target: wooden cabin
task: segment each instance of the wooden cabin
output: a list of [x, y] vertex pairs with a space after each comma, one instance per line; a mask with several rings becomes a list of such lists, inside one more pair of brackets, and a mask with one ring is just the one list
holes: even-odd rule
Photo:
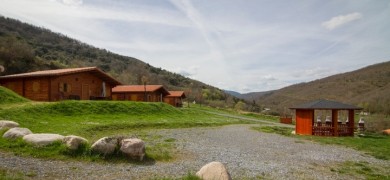
[[178, 107], [182, 107], [183, 103], [183, 99], [186, 98], [185, 93], [184, 95], [184, 91], [169, 91], [169, 94], [171, 94], [164, 97], [164, 102], [172, 105], [173, 106]]
[[[363, 109], [352, 105], [344, 104], [339, 102], [326, 100], [318, 100], [302, 104], [289, 109], [295, 109], [296, 127], [296, 134], [305, 135], [330, 136], [353, 136], [354, 134], [355, 125], [354, 120], [355, 110], [359, 110]], [[317, 118], [315, 121], [315, 116]], [[344, 117], [341, 116], [344, 115]]]
[[92, 99], [111, 99], [111, 89], [115, 86], [122, 84], [96, 67], [84, 67], [82, 68], [77, 68], [63, 69], [39, 71], [34, 72], [10, 75], [0, 77], [0, 85], [12, 90], [22, 96], [35, 101], [55, 101], [67, 99], [87, 100]]
[[163, 102], [164, 97], [170, 94], [169, 93], [162, 85], [119, 85], [121, 86], [117, 86], [112, 89], [112, 99], [115, 100], [123, 100], [134, 101], [155, 102]]

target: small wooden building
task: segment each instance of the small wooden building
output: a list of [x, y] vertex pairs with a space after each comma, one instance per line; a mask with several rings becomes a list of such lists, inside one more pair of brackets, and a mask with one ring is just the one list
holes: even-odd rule
[[184, 91], [169, 91], [170, 95], [165, 96], [164, 98], [164, 102], [165, 102], [172, 105], [173, 106], [178, 107], [182, 107], [183, 103], [183, 99], [187, 98], [186, 97]]
[[169, 95], [169, 92], [161, 85], [119, 85], [121, 86], [117, 86], [112, 89], [112, 99], [115, 100], [124, 100], [135, 101], [154, 102], [163, 102], [163, 98], [168, 95]]
[[121, 84], [121, 83], [102, 71], [95, 67], [85, 67], [81, 68], [62, 69], [39, 71], [34, 72], [10, 75], [0, 77], [0, 85], [8, 88], [14, 91], [20, 95], [29, 99], [37, 101], [55, 101], [67, 99], [77, 99], [86, 100], [99, 98], [102, 99], [107, 99], [111, 97], [111, 88]]
[[[359, 110], [363, 109], [352, 105], [345, 104], [338, 102], [326, 100], [318, 100], [316, 101], [310, 102], [303, 104], [290, 108], [291, 109], [295, 109], [296, 125], [296, 134], [305, 135], [331, 136], [353, 136], [355, 127], [354, 118], [354, 110]], [[325, 112], [329, 111], [331, 116], [326, 115], [326, 120], [322, 120], [323, 113], [317, 111], [317, 118], [315, 122], [316, 110], [325, 111]], [[339, 114], [340, 111], [345, 111], [346, 116], [343, 123]]]

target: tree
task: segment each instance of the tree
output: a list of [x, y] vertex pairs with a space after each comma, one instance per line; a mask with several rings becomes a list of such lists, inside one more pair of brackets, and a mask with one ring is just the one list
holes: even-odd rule
[[148, 83], [148, 78], [146, 76], [142, 76], [141, 79], [142, 83], [144, 86], [144, 100], [146, 103], [147, 100], [146, 87], [147, 81]]

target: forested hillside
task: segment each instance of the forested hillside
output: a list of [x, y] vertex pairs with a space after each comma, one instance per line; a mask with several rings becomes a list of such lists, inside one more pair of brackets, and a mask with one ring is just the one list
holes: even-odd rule
[[243, 99], [251, 100], [255, 97], [254, 101], [262, 107], [267, 107], [272, 109], [270, 110], [280, 113], [288, 113], [288, 108], [300, 103], [312, 100], [321, 99], [326, 99], [339, 101], [353, 104], [359, 106], [372, 113], [377, 113], [390, 115], [390, 61], [388, 62], [372, 65], [365, 68], [350, 72], [336, 75], [306, 83], [302, 83], [283, 88], [282, 89], [266, 93], [257, 93], [260, 96], [255, 95], [256, 93], [246, 94], [241, 96]]
[[160, 68], [154, 67], [135, 58], [119, 55], [108, 51], [104, 49], [100, 49], [46, 29], [34, 26], [12, 19], [0, 16], [0, 65], [4, 66], [4, 72], [0, 72], [0, 75], [4, 75], [42, 70], [75, 67], [96, 66], [114, 77], [125, 84], [142, 84], [142, 77], [146, 77], [148, 84], [161, 84], [172, 90], [185, 90], [189, 101], [195, 100], [199, 103], [204, 103], [216, 106], [224, 106], [233, 107], [239, 101], [221, 90], [198, 81], [190, 79], [178, 74], [169, 72]]

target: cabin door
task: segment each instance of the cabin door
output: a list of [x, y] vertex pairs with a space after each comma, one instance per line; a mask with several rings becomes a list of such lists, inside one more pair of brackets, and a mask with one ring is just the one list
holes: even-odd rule
[[84, 100], [89, 100], [90, 95], [90, 91], [89, 86], [88, 84], [83, 84], [82, 87], [82, 95], [81, 99]]

